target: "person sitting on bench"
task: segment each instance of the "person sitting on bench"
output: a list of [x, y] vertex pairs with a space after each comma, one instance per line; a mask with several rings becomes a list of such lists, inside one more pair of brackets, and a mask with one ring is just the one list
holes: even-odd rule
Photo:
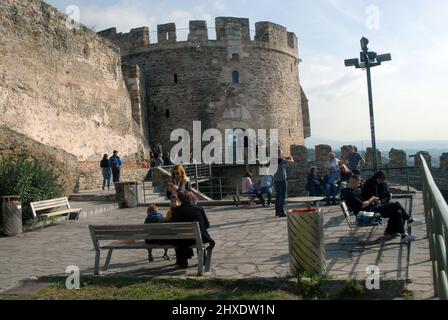
[[353, 175], [349, 180], [348, 187], [340, 192], [349, 209], [357, 216], [360, 211], [367, 211], [380, 213], [383, 218], [388, 218], [388, 222], [384, 236], [388, 240], [395, 238], [396, 234], [400, 234], [403, 241], [414, 241], [416, 237], [406, 234], [404, 228], [405, 222], [412, 223], [413, 219], [408, 215], [403, 207], [397, 202], [391, 202], [383, 204], [380, 204], [380, 200], [377, 196], [372, 196], [367, 200], [363, 200], [360, 192], [356, 190], [359, 186], [360, 182], [359, 176]]
[[[209, 243], [210, 247], [214, 247], [216, 242], [212, 239], [207, 230], [210, 226], [210, 224], [203, 208], [193, 205], [193, 197], [191, 191], [184, 191], [177, 194], [177, 195], [181, 205], [173, 209], [173, 214], [171, 220], [168, 222], [193, 222], [197, 221], [199, 224], [203, 243]], [[193, 250], [189, 246], [193, 245], [196, 241], [184, 240], [173, 240], [172, 243], [178, 247], [175, 251], [176, 253], [176, 264], [179, 268], [184, 269], [188, 268], [188, 259], [193, 258]]]
[[[146, 224], [153, 223], [161, 223], [165, 221], [163, 215], [158, 211], [158, 207], [154, 204], [150, 204], [147, 209], [147, 215], [144, 223]], [[153, 262], [154, 260], [151, 249], [148, 249], [148, 260], [149, 262]], [[166, 260], [170, 260], [169, 256], [168, 255], [168, 249], [164, 249], [164, 254], [162, 258]], [[144, 241], [148, 244], [155, 243], [159, 243], [156, 241], [146, 240]]]
[[392, 197], [387, 185], [385, 181], [386, 179], [384, 172], [380, 171], [367, 180], [362, 188], [362, 197], [364, 200], [368, 199], [373, 196], [378, 197], [381, 203], [389, 203]]
[[251, 173], [247, 171], [244, 176], [242, 180], [242, 192], [240, 192], [244, 195], [254, 195], [250, 200], [249, 205], [255, 205], [254, 201], [252, 200], [256, 197], [260, 200], [263, 207], [266, 207], [266, 203], [261, 193], [257, 190], [252, 181], [252, 175]]

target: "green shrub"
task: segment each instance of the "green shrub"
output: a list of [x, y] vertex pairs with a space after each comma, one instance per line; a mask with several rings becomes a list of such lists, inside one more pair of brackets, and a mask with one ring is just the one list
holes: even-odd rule
[[364, 286], [355, 279], [350, 279], [345, 282], [344, 286], [341, 291], [340, 296], [346, 298], [359, 298], [365, 296], [366, 292]]
[[305, 299], [325, 299], [325, 294], [322, 289], [322, 281], [328, 278], [321, 275], [305, 272], [300, 274], [298, 278], [297, 284], [299, 288]]
[[32, 215], [29, 203], [31, 202], [60, 197], [63, 195], [63, 188], [58, 182], [57, 176], [49, 169], [39, 161], [35, 159], [29, 160], [27, 155], [24, 154], [15, 159], [11, 157], [1, 162], [0, 163], [0, 196], [19, 195], [22, 203], [23, 216], [25, 221], [30, 219]]

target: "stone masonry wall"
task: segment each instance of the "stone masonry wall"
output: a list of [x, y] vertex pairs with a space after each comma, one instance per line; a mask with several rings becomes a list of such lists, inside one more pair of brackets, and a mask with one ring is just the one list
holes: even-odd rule
[[[225, 138], [224, 129], [279, 129], [279, 137], [280, 145], [288, 156], [290, 145], [303, 145], [305, 136], [310, 135], [309, 114], [307, 100], [302, 106], [302, 99], [307, 99], [299, 84], [298, 53], [297, 37], [281, 26], [270, 22], [258, 22], [254, 41], [250, 39], [248, 19], [221, 17], [216, 19], [217, 41], [208, 40], [207, 26], [205, 21], [191, 21], [188, 41], [180, 42], [176, 41], [176, 25], [171, 23], [158, 26], [158, 44], [149, 43], [149, 30], [144, 28], [134, 29], [128, 34], [117, 34], [114, 28], [98, 33], [121, 47], [122, 61], [127, 65], [139, 65], [144, 75], [148, 96], [147, 111], [149, 118], [149, 128], [150, 144], [162, 143], [165, 150], [169, 150], [175, 143], [170, 141], [170, 135], [173, 129], [181, 128], [188, 130], [191, 134], [193, 121], [202, 121], [202, 131], [211, 128], [218, 128]], [[238, 75], [238, 83], [232, 83], [236, 71]]]
[[[102, 188], [102, 174], [101, 170], [99, 166], [99, 161], [94, 161], [90, 162], [78, 162], [77, 168], [80, 174], [79, 177], [79, 190], [94, 190]], [[141, 181], [145, 180], [148, 176], [149, 170], [149, 164], [145, 163], [138, 163], [140, 164], [134, 162], [130, 163], [125, 162], [123, 166], [122, 170], [120, 174], [120, 181]], [[111, 179], [111, 187], [113, 184], [112, 177]]]
[[96, 160], [105, 152], [110, 153], [115, 149], [120, 150], [123, 156], [132, 155], [144, 149], [144, 142], [134, 132], [130, 97], [123, 80], [119, 48], [82, 26], [77, 29], [69, 29], [66, 25], [67, 17], [43, 1], [37, 0], [1, 0], [0, 5], [0, 105], [0, 123], [41, 143], [64, 150], [76, 156], [80, 160]]
[[[325, 169], [325, 163], [328, 158], [328, 153], [332, 152], [332, 148], [327, 145], [319, 145], [315, 147], [316, 157], [315, 161], [307, 161], [302, 159], [307, 159], [307, 149], [300, 146], [291, 146], [291, 153], [296, 161], [296, 163], [287, 167], [289, 183], [289, 194], [293, 196], [303, 196], [308, 194], [305, 190], [306, 177], [311, 167], [316, 166], [320, 175], [324, 176], [326, 172]], [[414, 166], [407, 166], [407, 155], [403, 150], [392, 149], [389, 153], [389, 163], [384, 163], [378, 162], [379, 169], [385, 172], [389, 184], [409, 186], [421, 191], [421, 177], [419, 165], [419, 158], [415, 156], [415, 161]], [[448, 153], [443, 154], [440, 158], [440, 168], [435, 168], [431, 166], [431, 156], [426, 152], [422, 151], [416, 154], [422, 154], [428, 164], [435, 181], [439, 188], [443, 193], [448, 191]], [[369, 147], [365, 152], [358, 150], [366, 159], [367, 163], [361, 167], [361, 176], [364, 181], [373, 175], [371, 151]], [[347, 146], [341, 147], [342, 161], [346, 156]]]

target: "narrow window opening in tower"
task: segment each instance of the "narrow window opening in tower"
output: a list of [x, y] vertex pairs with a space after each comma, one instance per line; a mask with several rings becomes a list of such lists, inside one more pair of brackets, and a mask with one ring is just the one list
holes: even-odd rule
[[232, 72], [232, 81], [235, 85], [236, 84], [240, 83], [239, 79], [239, 75], [238, 70], [237, 72], [236, 70]]
[[233, 53], [232, 56], [232, 61], [240, 61], [240, 57], [239, 54], [235, 53]]
[[174, 73], [174, 83], [178, 83], [178, 77], [177, 73]]
[[293, 72], [293, 64], [291, 64], [291, 72]]
[[289, 130], [289, 137], [291, 138], [292, 137], [291, 130], [290, 128]]
[[167, 109], [165, 111], [166, 118], [168, 119], [170, 116], [170, 111], [171, 110]]

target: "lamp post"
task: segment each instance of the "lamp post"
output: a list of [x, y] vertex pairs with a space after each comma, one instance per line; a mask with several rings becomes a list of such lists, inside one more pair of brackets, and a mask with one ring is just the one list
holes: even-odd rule
[[374, 111], [373, 106], [373, 98], [371, 80], [371, 68], [379, 65], [383, 62], [392, 60], [391, 54], [384, 54], [378, 55], [376, 52], [370, 51], [368, 49], [369, 40], [364, 37], [360, 40], [362, 50], [360, 54], [360, 60], [356, 58], [352, 59], [345, 59], [345, 67], [352, 67], [366, 69], [368, 91], [369, 107], [372, 149], [373, 169], [375, 174], [378, 170], [377, 159], [377, 153], [375, 131]]

